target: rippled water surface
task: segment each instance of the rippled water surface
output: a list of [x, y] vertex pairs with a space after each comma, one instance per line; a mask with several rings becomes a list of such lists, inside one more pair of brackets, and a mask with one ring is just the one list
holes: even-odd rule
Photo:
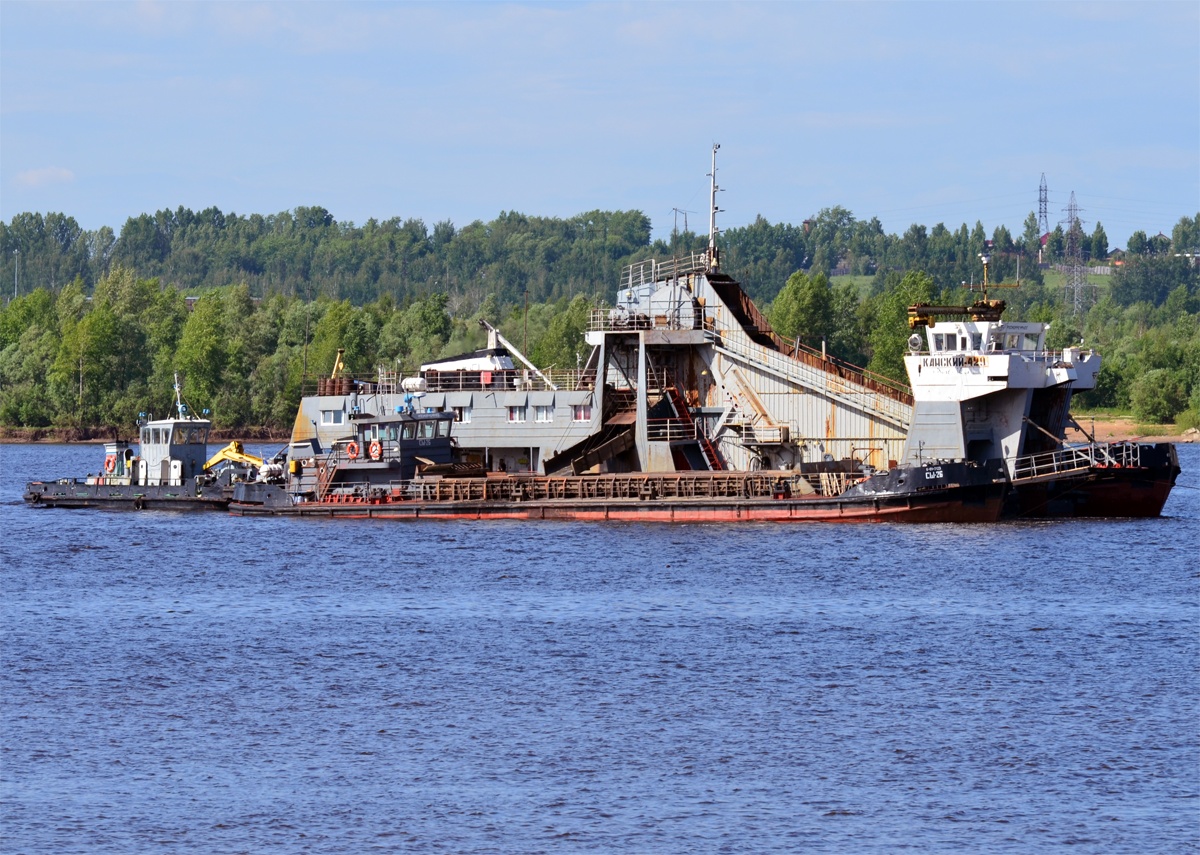
[[96, 446], [0, 446], [0, 725], [0, 848], [5, 852], [901, 852], [1183, 852], [1200, 850], [1200, 447], [1181, 447], [1184, 473], [1162, 520], [999, 524], [990, 526], [650, 525], [329, 521], [233, 518], [220, 514], [33, 510], [19, 504], [25, 479], [83, 473], [99, 460]]

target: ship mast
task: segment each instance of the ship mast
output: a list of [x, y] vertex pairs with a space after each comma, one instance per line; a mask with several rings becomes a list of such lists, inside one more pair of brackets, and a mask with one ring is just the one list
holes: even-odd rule
[[[1007, 303], [1002, 300], [988, 300], [988, 286], [995, 288], [1019, 287], [1019, 282], [1015, 285], [991, 285], [989, 281], [989, 269], [993, 241], [987, 240], [979, 257], [983, 263], [982, 299], [974, 302], [969, 306], [940, 306], [921, 303], [908, 307], [908, 321], [911, 329], [935, 324], [938, 316], [954, 317], [967, 316], [973, 321], [995, 322], [1000, 320]], [[968, 290], [977, 290], [973, 285]]]
[[712, 150], [712, 168], [711, 172], [709, 242], [708, 251], [708, 266], [710, 270], [716, 272], [719, 268], [719, 255], [716, 244], [718, 229], [716, 223], [716, 215], [719, 211], [717, 206], [716, 195], [718, 191], [717, 179], [716, 154], [720, 147], [720, 143], [714, 143]]
[[178, 373], [174, 372], [174, 379], [173, 388], [175, 392], [177, 418], [181, 419], [185, 418], [185, 407], [181, 400], [181, 385], [178, 379]]

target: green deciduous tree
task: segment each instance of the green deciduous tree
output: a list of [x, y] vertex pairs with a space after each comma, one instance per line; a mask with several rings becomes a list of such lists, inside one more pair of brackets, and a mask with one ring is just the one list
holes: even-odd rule
[[1176, 415], [1186, 408], [1187, 402], [1185, 381], [1180, 372], [1164, 368], [1149, 370], [1135, 379], [1131, 385], [1130, 396], [1134, 416], [1141, 421], [1154, 424], [1163, 424], [1172, 422]]
[[1090, 239], [1090, 252], [1091, 258], [1098, 260], [1103, 260], [1107, 258], [1109, 249], [1108, 244], [1108, 239], [1102, 224], [1098, 221]]
[[835, 327], [833, 315], [834, 297], [826, 273], [818, 272], [811, 276], [798, 270], [788, 279], [787, 283], [768, 309], [768, 317], [774, 330], [786, 339], [799, 339], [810, 347], [819, 348], [823, 342], [829, 343]]
[[873, 372], [907, 384], [907, 375], [903, 362], [909, 330], [907, 325], [908, 307], [920, 303], [929, 303], [933, 301], [937, 292], [932, 278], [922, 271], [911, 271], [875, 300], [870, 338], [871, 358], [867, 367]]

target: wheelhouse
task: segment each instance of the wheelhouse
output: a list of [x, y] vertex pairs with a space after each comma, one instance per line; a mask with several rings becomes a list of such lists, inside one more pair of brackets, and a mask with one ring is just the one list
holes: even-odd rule
[[207, 459], [207, 443], [211, 422], [205, 419], [182, 418], [150, 421], [141, 425], [139, 433], [140, 458], [137, 462], [137, 478], [139, 483], [149, 485], [181, 485], [187, 480], [202, 473]]

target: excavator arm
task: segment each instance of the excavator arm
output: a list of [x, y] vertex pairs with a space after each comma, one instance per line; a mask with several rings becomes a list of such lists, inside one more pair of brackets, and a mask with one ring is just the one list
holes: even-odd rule
[[208, 471], [220, 463], [225, 461], [259, 467], [263, 465], [263, 458], [245, 452], [241, 441], [234, 440], [211, 457], [204, 465], [204, 470]]

